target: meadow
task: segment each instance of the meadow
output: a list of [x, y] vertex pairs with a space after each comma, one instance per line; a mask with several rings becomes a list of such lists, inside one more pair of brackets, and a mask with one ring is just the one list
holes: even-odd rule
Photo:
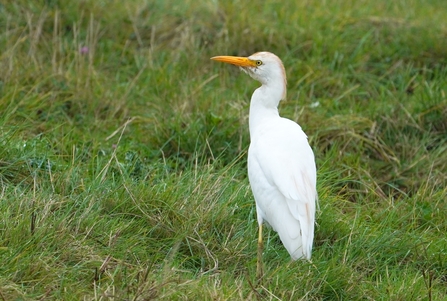
[[[442, 0], [251, 1], [175, 0], [84, 0], [8, 1], [0, 2], [0, 300], [440, 300], [447, 300], [447, 7]], [[308, 136], [317, 161], [319, 204], [312, 261], [292, 261], [274, 231], [265, 229], [264, 278], [256, 279], [257, 224], [254, 202], [246, 174], [249, 98], [259, 84], [234, 67], [209, 60], [216, 55], [246, 56], [264, 50], [277, 54], [283, 61], [288, 75], [288, 94], [279, 109], [281, 115], [298, 122]]]

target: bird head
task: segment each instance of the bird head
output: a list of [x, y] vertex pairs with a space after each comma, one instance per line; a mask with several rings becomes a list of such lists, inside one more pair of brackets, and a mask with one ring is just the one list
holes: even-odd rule
[[280, 86], [283, 90], [283, 98], [285, 97], [286, 89], [286, 73], [282, 62], [275, 54], [268, 52], [258, 52], [248, 57], [222, 56], [211, 57], [212, 60], [223, 62], [238, 66], [246, 73], [263, 85], [268, 86]]

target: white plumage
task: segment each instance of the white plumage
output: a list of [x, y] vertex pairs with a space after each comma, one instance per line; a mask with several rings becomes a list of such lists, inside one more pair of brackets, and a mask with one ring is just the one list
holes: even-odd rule
[[242, 57], [218, 56], [211, 59], [239, 66], [244, 71], [262, 84], [252, 95], [250, 106], [249, 124], [250, 136], [251, 141], [248, 154], [248, 172], [250, 184], [255, 198], [259, 230], [259, 244], [262, 249], [262, 225], [264, 221], [268, 222], [279, 235], [282, 242], [293, 260], [301, 258], [310, 259], [311, 255], [314, 234], [315, 214], [317, 196], [316, 187], [316, 169], [314, 155], [308, 143], [306, 135], [298, 124], [288, 119], [280, 117], [278, 111], [278, 104], [286, 95], [286, 76], [282, 61], [275, 55], [268, 52], [258, 52], [246, 58]]

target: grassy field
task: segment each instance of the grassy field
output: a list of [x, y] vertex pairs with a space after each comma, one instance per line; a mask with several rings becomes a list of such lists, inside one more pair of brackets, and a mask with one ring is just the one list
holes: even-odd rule
[[[447, 7], [443, 0], [361, 1], [216, 1], [206, 0], [74, 1], [62, 0], [32, 1], [0, 1], [0, 300], [435, 300], [447, 300]], [[308, 135], [317, 160], [320, 203], [312, 262], [292, 261], [274, 232], [266, 229], [265, 276], [258, 282], [256, 278], [257, 225], [254, 203], [246, 175], [246, 155], [249, 142], [248, 127], [248, 107], [251, 94], [258, 84], [236, 68], [208, 60], [215, 55], [249, 55], [261, 49], [273, 52], [283, 59], [288, 74], [288, 96], [280, 107], [281, 115], [299, 122]]]

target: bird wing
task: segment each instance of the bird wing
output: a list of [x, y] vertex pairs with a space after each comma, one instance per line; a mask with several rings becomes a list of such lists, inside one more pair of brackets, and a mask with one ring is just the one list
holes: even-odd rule
[[[254, 158], [258, 163], [266, 179], [272, 186], [276, 187], [283, 196], [287, 203], [287, 207], [294, 218], [299, 221], [303, 243], [303, 249], [307, 256], [310, 257], [313, 239], [315, 216], [316, 200], [317, 196], [316, 189], [316, 171], [314, 155], [307, 141], [307, 137], [299, 125], [287, 119], [281, 118], [280, 122], [268, 125], [269, 130], [260, 133], [260, 137], [254, 141], [256, 150], [253, 154]], [[291, 228], [289, 231], [290, 236], [296, 236]], [[297, 237], [291, 237], [293, 240]]]

